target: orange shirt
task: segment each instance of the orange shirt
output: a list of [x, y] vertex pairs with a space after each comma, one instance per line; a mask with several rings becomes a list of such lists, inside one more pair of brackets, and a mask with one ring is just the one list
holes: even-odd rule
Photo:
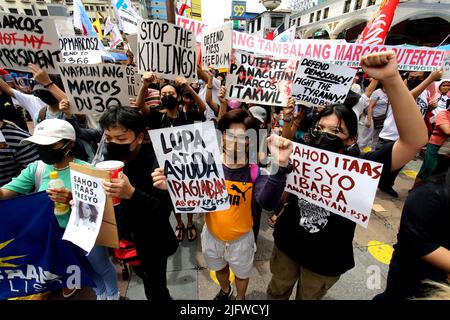
[[225, 242], [234, 241], [250, 231], [253, 227], [252, 208], [251, 208], [253, 192], [253, 182], [242, 182], [226, 180], [226, 182], [230, 204], [230, 208], [227, 210], [217, 211], [206, 214], [205, 219], [208, 229], [214, 237]]

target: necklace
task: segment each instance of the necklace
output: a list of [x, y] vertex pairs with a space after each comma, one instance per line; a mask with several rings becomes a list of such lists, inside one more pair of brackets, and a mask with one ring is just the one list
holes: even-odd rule
[[71, 166], [70, 165], [66, 165], [68, 166], [62, 168], [58, 168], [54, 167], [54, 166], [53, 164], [53, 169], [56, 171], [62, 171], [67, 169]]

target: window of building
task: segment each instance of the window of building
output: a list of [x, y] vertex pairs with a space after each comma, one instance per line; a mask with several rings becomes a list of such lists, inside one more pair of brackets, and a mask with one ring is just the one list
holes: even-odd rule
[[375, 5], [376, 1], [377, 0], [368, 0], [367, 5], [367, 7], [374, 5]]
[[351, 0], [346, 0], [344, 4], [344, 8], [343, 13], [346, 13], [350, 11], [350, 8]]
[[94, 12], [95, 8], [94, 10], [94, 6], [90, 6], [91, 11]]
[[24, 9], [24, 11], [26, 15], [30, 15], [30, 16], [34, 15], [32, 9]]
[[85, 5], [85, 10], [88, 11], [89, 11], [89, 6]]
[[271, 20], [271, 27], [274, 28], [278, 28], [284, 21], [284, 17], [272, 17]]
[[262, 30], [261, 29], [261, 18], [260, 16], [257, 20], [257, 30], [256, 31]]
[[320, 10], [316, 12], [316, 21], [319, 21], [321, 16], [321, 10]]
[[354, 10], [358, 10], [361, 9], [362, 5], [362, 0], [356, 0], [355, 3]]
[[314, 13], [312, 13], [310, 14], [310, 18], [309, 22], [312, 23], [314, 20]]
[[10, 13], [17, 14], [18, 12], [19, 11], [15, 8], [11, 8], [9, 9]]
[[301, 20], [300, 16], [297, 21], [297, 27], [300, 27]]
[[46, 10], [39, 10], [40, 16], [48, 16], [48, 11]]
[[329, 8], [325, 8], [324, 10], [324, 14], [323, 19], [327, 19], [328, 17], [329, 12]]

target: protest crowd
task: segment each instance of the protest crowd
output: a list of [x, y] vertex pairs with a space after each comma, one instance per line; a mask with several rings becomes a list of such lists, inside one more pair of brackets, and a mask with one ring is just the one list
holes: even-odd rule
[[[185, 240], [199, 242], [208, 269], [215, 272], [219, 285], [214, 300], [245, 300], [257, 249], [256, 244], [261, 224], [273, 227], [273, 247], [270, 262], [271, 277], [266, 293], [268, 300], [287, 300], [293, 295], [298, 300], [319, 300], [355, 265], [353, 242], [357, 224], [367, 227], [376, 189], [396, 197], [395, 180], [402, 168], [418, 156], [423, 157], [423, 163], [405, 202], [385, 290], [374, 300], [397, 300], [426, 297], [435, 285], [446, 287], [450, 278], [450, 81], [439, 64], [431, 71], [406, 71], [401, 68], [397, 50], [384, 50], [361, 55], [356, 68], [340, 66], [316, 57], [290, 57], [251, 52], [233, 44], [231, 27], [205, 28], [200, 36], [180, 26], [159, 21], [142, 20], [138, 27], [136, 43], [126, 42], [128, 60], [121, 62], [103, 58], [96, 62], [81, 63], [44, 56], [34, 60], [26, 43], [17, 49], [0, 44], [0, 220], [9, 221], [29, 202], [28, 219], [35, 219], [32, 202], [41, 203], [51, 214], [44, 223], [80, 262], [82, 277], [81, 286], [61, 285], [26, 293], [44, 299], [53, 291], [61, 290], [65, 299], [74, 296], [81, 287], [92, 287], [98, 300], [122, 300], [115, 263], [142, 278], [146, 297], [151, 301], [172, 300], [166, 277], [168, 258], [183, 247], [178, 245]], [[1, 281], [7, 278], [6, 268], [21, 268], [21, 252], [5, 251], [19, 238], [22, 249], [47, 240], [45, 233], [30, 235], [34, 230], [21, 228], [23, 219], [5, 226], [9, 233], [0, 235], [0, 298], [17, 298]], [[56, 45], [70, 45], [93, 56], [107, 51], [94, 41], [68, 41], [82, 36], [63, 36], [37, 18], [35, 32]], [[19, 27], [10, 20], [20, 15], [0, 13], [1, 32], [15, 32]], [[54, 256], [41, 266], [55, 275], [59, 256]], [[193, 222], [195, 214], [204, 217], [204, 224], [201, 230]], [[173, 213], [177, 221], [174, 229], [169, 219]], [[229, 280], [231, 271], [235, 277], [234, 285]], [[27, 265], [40, 264], [29, 260]]]

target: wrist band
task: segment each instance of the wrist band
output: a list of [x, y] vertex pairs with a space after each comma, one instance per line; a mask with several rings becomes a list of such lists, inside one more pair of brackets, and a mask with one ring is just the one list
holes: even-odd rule
[[44, 88], [47, 88], [53, 84], [55, 83], [51, 82], [46, 85], [44, 85]]

